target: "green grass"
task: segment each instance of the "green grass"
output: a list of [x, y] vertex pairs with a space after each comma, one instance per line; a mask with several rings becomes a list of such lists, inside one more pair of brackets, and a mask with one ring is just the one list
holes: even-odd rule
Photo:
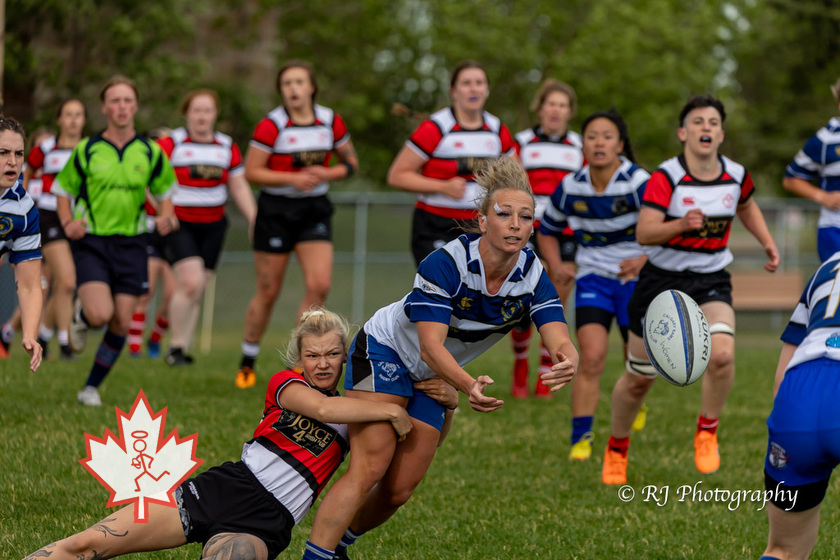
[[[632, 437], [629, 483], [637, 493], [631, 504], [618, 500], [617, 489], [600, 484], [601, 455], [609, 430], [609, 391], [620, 370], [618, 341], [613, 340], [596, 427], [596, 451], [591, 461], [573, 464], [568, 461], [569, 391], [565, 390], [552, 401], [509, 400], [511, 353], [504, 342], [470, 365], [473, 374], [488, 373], [497, 380], [490, 392], [508, 399], [501, 411], [484, 415], [462, 406], [449, 436], [412, 500], [389, 523], [365, 536], [355, 546], [353, 558], [402, 559], [501, 558], [758, 558], [766, 546], [767, 514], [749, 501], [731, 512], [728, 502], [678, 501], [677, 488], [701, 482], [702, 489], [763, 490], [762, 466], [773, 374], [778, 352], [774, 334], [739, 335], [736, 381], [720, 426], [722, 469], [712, 476], [700, 476], [693, 467], [692, 435], [699, 404], [699, 385], [680, 389], [659, 381], [650, 393], [648, 427]], [[155, 360], [122, 358], [102, 389], [106, 406], [96, 409], [76, 405], [74, 397], [92, 361], [91, 348], [75, 364], [49, 360], [36, 375], [28, 372], [19, 347], [0, 366], [0, 557], [20, 558], [43, 545], [80, 530], [106, 516], [107, 491], [77, 462], [85, 456], [84, 433], [101, 436], [106, 428], [117, 429], [114, 405], [128, 410], [141, 387], [155, 410], [168, 406], [166, 432], [177, 427], [181, 436], [198, 432], [198, 456], [206, 461], [203, 468], [237, 457], [259, 419], [266, 382], [270, 373], [283, 365], [267, 343], [258, 363], [259, 389], [240, 391], [231, 383], [238, 358], [239, 327], [214, 331], [214, 349], [190, 368], [172, 369]], [[840, 548], [840, 508], [836, 481], [823, 508], [821, 531], [813, 559], [833, 559]], [[299, 559], [312, 519], [311, 513], [295, 531], [292, 545], [280, 558]], [[198, 557], [197, 544], [180, 549], [141, 555], [134, 558], [181, 559]], [[645, 485], [670, 488], [670, 500], [662, 508], [640, 496]], [[273, 329], [271, 336], [282, 346], [283, 329]]]

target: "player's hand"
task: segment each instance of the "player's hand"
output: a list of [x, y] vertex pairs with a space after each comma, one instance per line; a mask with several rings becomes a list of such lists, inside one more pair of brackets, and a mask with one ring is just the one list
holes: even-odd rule
[[469, 392], [469, 402], [471, 407], [475, 410], [481, 412], [491, 412], [501, 408], [505, 401], [487, 396], [484, 393], [487, 386], [495, 382], [488, 376], [482, 374], [472, 385]]
[[131, 462], [131, 466], [139, 470], [142, 466], [142, 464], [139, 457], [134, 457]]
[[681, 219], [683, 226], [683, 231], [688, 231], [700, 229], [702, 227], [704, 220], [704, 215], [700, 209], [695, 208], [688, 211], [688, 213]]
[[439, 403], [449, 409], [457, 407], [459, 403], [459, 395], [457, 390], [444, 380], [438, 377], [433, 377], [429, 379], [414, 383], [415, 388], [420, 390]]
[[618, 274], [619, 279], [625, 282], [635, 279], [639, 274], [642, 268], [647, 261], [647, 256], [643, 255], [638, 257], [624, 260], [620, 262], [619, 267], [620, 270]]
[[768, 258], [768, 262], [764, 265], [765, 270], [771, 272], [775, 272], [780, 264], [781, 260], [778, 250], [774, 244], [772, 244], [764, 248]]
[[455, 177], [445, 181], [441, 181], [442, 184], [441, 193], [455, 200], [460, 200], [466, 193], [466, 180], [461, 177]]
[[820, 204], [829, 210], [836, 211], [840, 210], [840, 191], [825, 191], [821, 198]]
[[88, 224], [86, 220], [81, 218], [70, 221], [64, 229], [65, 235], [71, 240], [77, 240], [82, 238], [86, 233]]
[[327, 181], [328, 177], [328, 168], [321, 165], [315, 165], [306, 167], [306, 171], [318, 179], [319, 182]]
[[43, 357], [43, 349], [37, 341], [27, 337], [24, 337], [22, 341], [22, 345], [25, 351], [31, 356], [30, 363], [30, 368], [31, 372], [35, 373], [41, 364]]
[[569, 288], [567, 287], [574, 283], [576, 272], [575, 265], [569, 262], [563, 261], [557, 270], [552, 270], [552, 281], [556, 286]]
[[159, 235], [164, 236], [168, 235], [179, 228], [179, 222], [175, 216], [158, 216], [154, 218], [155, 225], [155, 229]]
[[403, 441], [414, 426], [413, 425], [411, 418], [405, 409], [398, 405], [393, 405], [394, 409], [393, 416], [390, 421], [398, 436], [398, 441]]
[[551, 392], [557, 391], [568, 384], [572, 379], [575, 373], [575, 364], [561, 352], [557, 351], [556, 355], [558, 359], [557, 363], [553, 364], [549, 371], [540, 375], [541, 382], [545, 385], [551, 386]]
[[293, 186], [299, 190], [306, 192], [311, 191], [314, 187], [322, 182], [311, 170], [311, 166], [310, 166], [297, 173], [293, 182]]

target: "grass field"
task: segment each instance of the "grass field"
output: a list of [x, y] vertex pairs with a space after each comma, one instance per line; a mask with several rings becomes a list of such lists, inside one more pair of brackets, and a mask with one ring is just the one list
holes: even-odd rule
[[[739, 335], [737, 378], [720, 427], [722, 467], [716, 475], [700, 476], [693, 466], [692, 436], [699, 403], [699, 386], [676, 388], [659, 381], [650, 394], [648, 427], [632, 437], [629, 482], [637, 497], [627, 504], [618, 498], [618, 489], [600, 484], [601, 455], [609, 430], [608, 393], [620, 370], [618, 341], [614, 339], [596, 425], [596, 453], [590, 462], [573, 464], [567, 460], [569, 412], [567, 389], [550, 401], [509, 399], [511, 353], [504, 342], [470, 365], [473, 374], [488, 373], [497, 380], [490, 392], [508, 400], [502, 410], [485, 416], [462, 406], [452, 431], [414, 497], [389, 523], [359, 540], [352, 555], [353, 559], [686, 558], [759, 558], [766, 543], [767, 519], [761, 503], [709, 502], [690, 494], [680, 503], [679, 488], [686, 485], [703, 490], [763, 490], [762, 466], [773, 373], [778, 349], [774, 334]], [[104, 407], [87, 409], [73, 399], [92, 361], [91, 348], [75, 364], [49, 360], [37, 374], [29, 374], [20, 349], [0, 365], [0, 436], [3, 448], [0, 477], [0, 557], [20, 558], [41, 546], [86, 527], [106, 515], [107, 492], [77, 461], [85, 456], [84, 433], [102, 437], [105, 429], [117, 430], [114, 405], [127, 411], [142, 387], [155, 411], [168, 406], [166, 432], [177, 427], [181, 436], [198, 433], [198, 456], [206, 461], [202, 469], [237, 457], [259, 418], [268, 376], [283, 365], [266, 344], [258, 363], [259, 385], [254, 390], [235, 390], [232, 380], [238, 357], [239, 328], [214, 331], [214, 349], [189, 368], [173, 369], [156, 360], [122, 358], [103, 387]], [[840, 548], [838, 489], [835, 480], [823, 509], [822, 528], [813, 559], [835, 559]], [[293, 543], [280, 558], [299, 559], [312, 517], [311, 513], [295, 531]], [[182, 559], [199, 557], [197, 544], [177, 550], [141, 555], [135, 558]], [[644, 487], [669, 488], [669, 501], [662, 506], [644, 499]], [[271, 333], [281, 347], [282, 330]]]

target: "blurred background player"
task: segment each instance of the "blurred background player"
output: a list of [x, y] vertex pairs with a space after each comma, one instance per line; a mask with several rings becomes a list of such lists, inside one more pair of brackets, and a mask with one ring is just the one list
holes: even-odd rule
[[[276, 558], [289, 544], [293, 527], [303, 519], [347, 454], [347, 423], [384, 421], [401, 440], [413, 427], [403, 407], [390, 403], [377, 403], [340, 397], [336, 389], [342, 374], [349, 335], [347, 324], [335, 314], [320, 308], [306, 311], [292, 333], [286, 356], [291, 370], [280, 371], [272, 377], [267, 387], [262, 418], [251, 440], [244, 445], [241, 460], [214, 467], [183, 483], [175, 492], [176, 508], [154, 503], [149, 504], [148, 523], [135, 522], [133, 505], [126, 506], [86, 530], [51, 544], [27, 556], [29, 560], [48, 557], [54, 560], [77, 560], [81, 558], [112, 558], [130, 553], [176, 548], [195, 541], [203, 544], [201, 557], [210, 560], [264, 560]], [[429, 393], [446, 407], [457, 401], [457, 392], [443, 389], [443, 382], [429, 383]], [[297, 436], [303, 423], [311, 424], [324, 437], [317, 442]]]
[[[148, 291], [146, 226], [146, 217], [143, 208], [147, 186], [160, 203], [160, 212], [155, 221], [156, 230], [164, 236], [177, 227], [170, 196], [177, 185], [174, 172], [168, 160], [156, 143], [138, 135], [134, 126], [134, 117], [138, 109], [138, 95], [134, 82], [123, 76], [115, 76], [106, 82], [100, 93], [101, 109], [107, 120], [105, 131], [80, 141], [74, 150], [69, 161], [58, 175], [53, 187], [58, 199], [58, 214], [66, 235], [70, 240], [77, 273], [78, 296], [70, 329], [70, 345], [76, 353], [82, 351], [85, 345], [88, 327], [108, 326], [99, 346], [88, 378], [76, 398], [81, 404], [92, 406], [102, 405], [98, 388], [115, 364], [125, 343], [130, 321], [139, 297]], [[75, 207], [71, 212], [71, 198], [75, 199]]]
[[[840, 249], [840, 118], [834, 117], [810, 138], [787, 167], [783, 183], [785, 189], [798, 196], [815, 201], [821, 205], [817, 235], [817, 249], [820, 260], [824, 261]], [[840, 78], [830, 89], [840, 108]], [[813, 185], [812, 181], [818, 181], [818, 186]]]
[[473, 177], [486, 161], [504, 154], [515, 157], [515, 143], [507, 127], [498, 118], [483, 110], [489, 94], [489, 84], [485, 70], [475, 61], [464, 61], [457, 65], [451, 74], [450, 87], [451, 106], [435, 112], [415, 130], [392, 162], [387, 177], [388, 184], [397, 189], [419, 194], [412, 221], [412, 251], [416, 266], [429, 254], [463, 233], [462, 225], [476, 218], [477, 214], [475, 202], [478, 197], [478, 187]]
[[764, 468], [766, 493], [772, 497], [767, 506], [769, 521], [768, 545], [761, 559], [772, 560], [808, 558], [818, 537], [821, 504], [824, 500], [832, 472], [840, 460], [840, 385], [840, 315], [837, 310], [840, 299], [840, 251], [827, 259], [810, 280], [781, 338], [783, 345], [776, 371], [773, 408], [768, 419], [768, 442]]
[[[298, 315], [313, 305], [324, 305], [330, 288], [333, 262], [332, 223], [333, 206], [328, 197], [329, 182], [350, 177], [358, 167], [358, 159], [343, 119], [333, 110], [315, 103], [318, 87], [312, 65], [302, 61], [289, 61], [279, 70], [275, 83], [283, 102], [258, 123], [246, 154], [245, 177], [250, 182], [261, 186], [253, 237], [256, 290], [246, 312], [241, 361], [235, 380], [236, 387], [247, 388], [257, 383], [254, 368], [261, 341], [269, 322], [274, 304], [281, 290], [287, 267], [293, 250], [301, 267], [305, 293], [298, 309]], [[329, 165], [333, 151], [338, 156], [339, 165]]]
[[643, 341], [643, 317], [651, 300], [662, 291], [676, 289], [685, 292], [699, 304], [709, 323], [711, 336], [711, 358], [702, 380], [701, 407], [694, 438], [695, 466], [703, 475], [715, 472], [720, 466], [717, 431], [720, 416], [734, 379], [734, 350], [735, 314], [732, 305], [730, 273], [724, 268], [732, 262], [733, 256], [727, 245], [732, 222], [736, 216], [763, 247], [768, 259], [763, 268], [774, 273], [780, 262], [779, 253], [758, 205], [753, 197], [754, 187], [750, 174], [744, 167], [719, 153], [724, 137], [723, 123], [726, 115], [723, 104], [711, 96], [693, 95], [680, 111], [677, 134], [683, 145], [683, 153], [662, 163], [649, 179], [640, 211], [636, 236], [640, 244], [647, 245], [648, 262], [643, 267], [629, 305], [629, 327], [627, 369], [613, 389], [611, 435], [605, 451], [602, 480], [606, 484], [626, 483], [627, 457], [631, 425], [658, 374], [648, 360]]
[[186, 126], [176, 129], [159, 142], [174, 167], [180, 188], [172, 198], [180, 228], [166, 237], [164, 243], [164, 255], [172, 267], [175, 279], [175, 289], [169, 302], [170, 334], [169, 349], [164, 360], [171, 366], [187, 365], [193, 361], [187, 350], [192, 341], [205, 288], [212, 279], [220, 256], [228, 224], [225, 214], [225, 203], [229, 193], [248, 223], [248, 232], [252, 232], [257, 209], [253, 194], [245, 178], [241, 154], [237, 146], [229, 136], [214, 130], [219, 108], [218, 93], [207, 88], [189, 92], [182, 102], [180, 110], [186, 120]]
[[[161, 356], [161, 342], [169, 327], [168, 313], [170, 301], [175, 290], [175, 278], [171, 267], [163, 255], [165, 242], [164, 237], [158, 234], [155, 228], [155, 222], [159, 207], [157, 200], [147, 189], [144, 207], [146, 214], [146, 231], [143, 235], [147, 241], [148, 292], [139, 297], [129, 327], [127, 339], [130, 356], [136, 358], [142, 357], [143, 338], [148, 315], [154, 318], [151, 331], [146, 341], [148, 357], [155, 359]], [[168, 127], [162, 126], [150, 130], [145, 137], [158, 142], [169, 135], [171, 131]], [[158, 301], [153, 312], [148, 313], [156, 295]]]
[[[570, 459], [586, 461], [592, 454], [594, 416], [600, 396], [600, 382], [609, 346], [609, 331], [614, 318], [626, 347], [628, 326], [627, 306], [636, 284], [636, 279], [646, 260], [642, 247], [637, 243], [635, 234], [639, 211], [649, 173], [635, 163], [626, 124], [619, 114], [612, 110], [590, 114], [582, 124], [583, 150], [587, 163], [579, 172], [567, 174], [552, 196], [538, 233], [537, 238], [554, 284], [565, 289], [575, 282], [575, 321], [580, 359], [578, 371], [571, 388], [572, 419]], [[577, 281], [564, 266], [559, 248], [562, 233], [569, 225], [578, 238], [577, 263]]]
[[[539, 116], [539, 124], [516, 134], [515, 138], [519, 147], [520, 160], [527, 173], [535, 198], [535, 215], [534, 232], [538, 231], [539, 225], [552, 194], [566, 175], [580, 169], [584, 163], [580, 136], [568, 128], [576, 107], [576, 94], [570, 85], [548, 78], [542, 83], [531, 104], [531, 109]], [[528, 380], [529, 368], [528, 357], [531, 335], [531, 323], [529, 319], [516, 327], [510, 332], [514, 356], [512, 395], [515, 399], [529, 396]], [[561, 265], [569, 277], [574, 278], [575, 265], [574, 260], [577, 244], [571, 228], [567, 226], [558, 236]], [[561, 283], [554, 282], [562, 303], [566, 304], [574, 282]], [[541, 344], [540, 374], [551, 368], [552, 360], [545, 346]], [[534, 393], [539, 396], [550, 395], [548, 388], [540, 383], [538, 378]], [[532, 243], [535, 252], [542, 258], [538, 244]]]
[[41, 262], [42, 254], [40, 248], [39, 216], [34, 201], [23, 188], [21, 174], [24, 161], [25, 133], [21, 125], [14, 119], [0, 115], [0, 230], [4, 231], [0, 243], [0, 260], [7, 252], [9, 262], [13, 267], [21, 320], [22, 346], [30, 356], [29, 368], [34, 373], [40, 365], [42, 357], [42, 347], [37, 341], [37, 333], [42, 310], [43, 298], [41, 287]]
[[69, 346], [68, 331], [71, 319], [76, 282], [75, 268], [69, 243], [57, 215], [57, 200], [51, 189], [56, 176], [68, 161], [73, 149], [81, 139], [87, 116], [84, 104], [79, 99], [68, 99], [59, 106], [56, 117], [59, 133], [40, 140], [28, 154], [27, 167], [24, 173], [24, 186], [28, 189], [36, 175], [40, 174], [41, 186], [37, 199], [42, 236], [42, 250], [49, 279], [49, 293], [39, 334], [39, 339], [45, 349], [55, 329], [62, 359], [71, 360], [75, 358]]

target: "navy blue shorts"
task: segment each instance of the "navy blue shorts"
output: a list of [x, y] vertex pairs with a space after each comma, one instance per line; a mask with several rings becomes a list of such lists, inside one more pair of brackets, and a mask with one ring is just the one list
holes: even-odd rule
[[[800, 489], [800, 494], [790, 511], [801, 511], [818, 505], [824, 497], [832, 471], [840, 461], [840, 362], [824, 358], [798, 364], [786, 373], [775, 399], [773, 409], [767, 421], [768, 431], [768, 442], [764, 467], [769, 491], [773, 482], [785, 488]], [[776, 504], [784, 510], [789, 507]]]
[[637, 282], [634, 280], [622, 283], [619, 279], [608, 278], [594, 274], [588, 274], [577, 279], [575, 295], [576, 323], [577, 328], [590, 321], [582, 320], [582, 315], [579, 311], [584, 308], [593, 307], [605, 311], [615, 318], [619, 327], [627, 327], [629, 323], [628, 306]]
[[182, 483], [175, 492], [174, 496], [180, 512], [182, 524], [188, 542], [199, 542], [205, 545], [214, 536], [221, 533], [242, 533], [254, 535], [266, 544], [269, 559], [274, 559], [288, 547], [295, 522], [291, 514], [256, 478], [242, 462], [226, 462]]
[[410, 373], [396, 353], [390, 348], [381, 344], [361, 329], [357, 334], [350, 347], [350, 357], [345, 368], [345, 389], [390, 394], [410, 398], [406, 408], [409, 416], [430, 425], [440, 431], [443, 425], [445, 413], [445, 407], [421, 391], [415, 389]]
[[148, 293], [147, 242], [146, 236], [97, 236], [89, 234], [78, 240], [71, 241], [71, 248], [76, 268], [77, 286], [94, 281], [103, 282], [110, 286], [111, 292], [139, 296]]
[[840, 228], [834, 227], [823, 227], [818, 229], [817, 234], [817, 243], [818, 255], [822, 263], [828, 260], [835, 252], [840, 251]]

